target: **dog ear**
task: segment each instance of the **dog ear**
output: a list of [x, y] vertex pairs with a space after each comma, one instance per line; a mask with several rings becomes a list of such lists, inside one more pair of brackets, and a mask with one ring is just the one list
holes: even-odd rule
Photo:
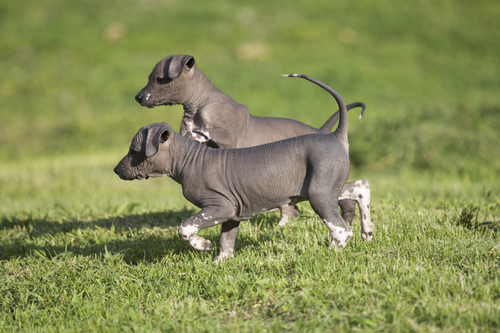
[[146, 134], [146, 142], [145, 153], [147, 158], [153, 157], [158, 151], [158, 140], [154, 140], [157, 132], [151, 130], [151, 128], [148, 128]]
[[181, 74], [184, 68], [185, 68], [189, 71], [190, 70], [195, 66], [195, 62], [194, 57], [187, 55], [180, 55], [178, 56], [172, 56], [172, 57], [169, 64], [168, 73], [168, 77], [172, 80], [178, 78]]
[[150, 158], [157, 154], [159, 148], [159, 144], [167, 141], [170, 136], [171, 128], [167, 125], [163, 123], [163, 126], [156, 131], [155, 131], [150, 128], [148, 128], [146, 136], [146, 147], [145, 151], [146, 157]]
[[166, 128], [162, 130], [159, 136], [159, 143], [165, 143], [168, 139], [170, 136], [170, 130], [167, 128]]

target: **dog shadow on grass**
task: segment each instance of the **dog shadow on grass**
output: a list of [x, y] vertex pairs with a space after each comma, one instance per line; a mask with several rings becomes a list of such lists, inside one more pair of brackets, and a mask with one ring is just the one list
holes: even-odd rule
[[[188, 252], [197, 252], [178, 236], [177, 232], [178, 228], [183, 221], [197, 212], [193, 209], [183, 207], [182, 209], [117, 216], [92, 220], [84, 220], [74, 219], [58, 221], [48, 217], [42, 218], [5, 217], [0, 220], [0, 228], [6, 236], [0, 244], [0, 260], [6, 260], [31, 256], [42, 256], [48, 258], [53, 258], [59, 256], [88, 256], [102, 258], [111, 255], [118, 255], [126, 262], [130, 264], [136, 264], [140, 262], [158, 262], [167, 258], [184, 254]], [[241, 223], [251, 223], [256, 228], [261, 230], [257, 237], [239, 233], [235, 251], [243, 247], [256, 245], [270, 237], [269, 231], [277, 225], [279, 217], [276, 213], [269, 213], [252, 220]], [[220, 225], [200, 231], [200, 235], [211, 240], [215, 248], [220, 234]], [[211, 259], [215, 256], [216, 250], [212, 250], [203, 254]]]

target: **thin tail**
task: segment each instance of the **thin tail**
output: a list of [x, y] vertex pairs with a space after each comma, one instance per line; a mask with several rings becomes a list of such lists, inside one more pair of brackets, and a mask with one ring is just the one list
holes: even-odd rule
[[347, 135], [348, 129], [348, 118], [346, 105], [340, 95], [334, 90], [330, 87], [323, 83], [306, 75], [300, 74], [288, 74], [284, 77], [297, 77], [305, 79], [321, 87], [330, 93], [334, 97], [337, 102], [339, 106], [339, 124], [336, 130], [332, 134], [336, 136], [340, 139], [343, 144], [347, 152], [349, 147]]
[[[321, 132], [326, 134], [331, 132], [336, 122], [338, 121], [339, 117], [339, 111], [338, 111], [332, 115], [325, 123], [325, 124], [320, 127]], [[361, 107], [362, 109], [361, 114], [360, 112], [359, 119], [363, 117], [366, 107], [364, 103], [360, 102], [355, 102], [357, 103], [352, 103], [346, 106], [346, 108], [348, 111], [352, 109], [357, 107]]]

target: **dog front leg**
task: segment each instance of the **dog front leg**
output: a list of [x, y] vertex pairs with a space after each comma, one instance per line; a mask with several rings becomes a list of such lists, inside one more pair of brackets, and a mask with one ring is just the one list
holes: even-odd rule
[[213, 148], [220, 148], [224, 149], [237, 148], [237, 141], [234, 132], [225, 128], [216, 127], [210, 128], [198, 127], [190, 130], [183, 134], [186, 137], [192, 140]]
[[207, 144], [210, 140], [210, 137], [208, 131], [204, 131], [200, 129], [194, 129], [188, 131], [184, 133], [184, 136], [189, 139], [196, 142], [207, 145]]
[[184, 221], [179, 228], [179, 236], [184, 240], [189, 243], [190, 246], [199, 251], [207, 251], [212, 249], [212, 243], [208, 240], [202, 237], [196, 235], [198, 231], [209, 227], [223, 223], [235, 215], [230, 209], [222, 207], [211, 207], [209, 208], [204, 208], [199, 212]]
[[227, 221], [221, 225], [221, 234], [219, 239], [218, 248], [218, 252], [214, 262], [218, 264], [222, 262], [228, 258], [234, 258], [233, 254], [239, 226], [240, 222], [238, 221]]

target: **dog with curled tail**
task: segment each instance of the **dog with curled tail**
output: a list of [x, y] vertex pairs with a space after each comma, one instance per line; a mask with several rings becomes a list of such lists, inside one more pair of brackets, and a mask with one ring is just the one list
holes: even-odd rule
[[[330, 248], [340, 250], [345, 247], [352, 236], [352, 231], [341, 215], [337, 207], [339, 198], [351, 198], [361, 193], [357, 188], [369, 188], [369, 183], [365, 182], [351, 186], [346, 185], [350, 170], [347, 134], [348, 126], [347, 109], [340, 95], [331, 88], [307, 76], [295, 74], [290, 76], [303, 78], [322, 86], [336, 99], [340, 109], [339, 125], [334, 132], [327, 134], [311, 134], [248, 148], [236, 149], [215, 149], [198, 143], [174, 132], [170, 126], [164, 123], [157, 123], [143, 126], [133, 139], [128, 153], [113, 170], [121, 179], [128, 180], [167, 176], [181, 184], [185, 198], [202, 210], [185, 220], [179, 228], [179, 235], [194, 249], [204, 251], [212, 248], [211, 242], [197, 235], [199, 230], [221, 224], [221, 234], [215, 261], [220, 262], [233, 256], [237, 233], [240, 222], [270, 210], [308, 200], [331, 234]], [[372, 239], [373, 228], [368, 215], [362, 224], [362, 236], [367, 242]]]
[[[260, 117], [251, 115], [247, 107], [234, 101], [231, 97], [220, 90], [198, 69], [194, 57], [189, 55], [171, 55], [158, 62], [149, 76], [148, 84], [135, 96], [136, 101], [142, 106], [150, 108], [163, 105], [170, 105], [183, 104], [184, 112], [179, 133], [192, 140], [214, 148], [242, 148], [255, 146], [308, 134], [330, 133], [339, 117], [339, 111], [336, 112], [318, 129], [298, 121], [286, 118]], [[355, 216], [355, 206], [357, 201], [360, 210], [366, 210], [366, 204], [359, 202], [358, 197], [354, 200], [349, 198], [339, 200], [343, 218], [350, 224]], [[283, 226], [292, 218], [301, 215], [295, 205], [284, 205], [281, 209], [281, 219], [279, 225]], [[347, 110], [357, 107], [362, 107], [360, 118], [364, 115], [365, 103], [357, 102], [346, 106]], [[369, 197], [371, 191], [364, 186], [362, 196]]]

